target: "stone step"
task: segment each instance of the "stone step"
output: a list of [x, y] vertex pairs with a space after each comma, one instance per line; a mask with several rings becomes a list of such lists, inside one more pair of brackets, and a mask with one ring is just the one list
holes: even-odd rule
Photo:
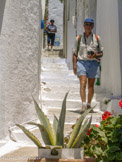
[[57, 81], [58, 82], [62, 81], [66, 83], [66, 82], [70, 83], [69, 82], [73, 83], [71, 82], [77, 81], [77, 83], [79, 83], [79, 79], [77, 77], [73, 76], [67, 76], [69, 75], [65, 76], [66, 75], [63, 76], [62, 74], [62, 77], [60, 76], [61, 77], [57, 76], [53, 76], [55, 77], [50, 76], [46, 77], [48, 76], [43, 76], [42, 74], [41, 81], [52, 82]]
[[50, 63], [46, 63], [41, 65], [43, 66], [41, 67], [45, 68], [50, 69], [48, 68], [55, 69], [57, 68], [58, 69], [62, 68], [60, 69], [68, 69], [67, 65], [63, 63], [62, 64], [56, 63], [58, 64]]
[[[16, 127], [13, 131], [12, 129], [12, 136], [14, 136], [14, 140], [15, 138], [17, 142], [26, 142], [28, 144], [33, 145], [33, 143], [23, 132], [23, 131], [17, 128]], [[31, 134], [32, 132], [40, 141], [43, 145], [44, 145], [41, 134], [39, 130], [36, 126], [31, 126], [33, 127], [29, 128], [26, 126], [25, 126], [30, 132], [31, 130]], [[70, 131], [71, 133], [72, 127], [71, 129], [72, 125], [70, 124], [65, 124], [64, 129], [64, 134], [66, 137], [69, 133]]]
[[[59, 93], [48, 92], [42, 91], [41, 94], [42, 98], [40, 99], [45, 100], [49, 100], [47, 99], [51, 100], [55, 100], [53, 99], [58, 100], [62, 100], [63, 101], [65, 95], [64, 92], [62, 93], [61, 94], [59, 90]], [[71, 92], [68, 94], [67, 101], [78, 101], [76, 100], [81, 101], [80, 93], [79, 92], [71, 93]], [[93, 99], [94, 102], [96, 99], [96, 94], [94, 94]], [[88, 96], [86, 93], [87, 97], [88, 97]]]
[[[33, 145], [33, 143], [23, 132], [23, 131], [16, 126], [15, 125], [12, 129], [11, 127], [11, 135], [14, 140], [14, 141], [18, 142], [22, 142], [28, 144], [26, 145], [30, 144], [28, 145]], [[44, 144], [42, 138], [41, 134], [39, 130], [36, 126], [32, 126], [25, 123], [23, 124], [21, 124], [25, 127], [39, 139], [42, 144]], [[64, 134], [66, 137], [69, 133], [70, 132], [72, 131], [72, 125], [74, 124], [68, 123], [65, 122], [64, 129]], [[49, 116], [48, 114], [48, 118], [51, 119], [50, 121], [51, 125], [53, 122], [53, 116]], [[40, 122], [36, 120], [37, 121], [32, 121], [36, 123], [40, 123]]]
[[[80, 85], [79, 84], [75, 84], [71, 83], [67, 85], [68, 84], [61, 84], [63, 85], [59, 84], [61, 85], [57, 84], [53, 84], [52, 86], [52, 83], [50, 83], [42, 82], [41, 85], [41, 89], [45, 91], [43, 92], [51, 92], [59, 94], [57, 93], [63, 93], [64, 94], [69, 91], [71, 92], [69, 93], [74, 93], [78, 92], [79, 94], [80, 90]], [[87, 89], [86, 90], [87, 92]]]
[[[70, 132], [71, 134], [72, 128], [72, 127], [76, 122], [77, 120], [81, 115], [77, 109], [76, 113], [75, 111], [66, 111], [65, 125], [64, 128], [64, 135], [67, 136]], [[34, 145], [32, 141], [24, 134], [22, 130], [15, 126], [15, 127], [11, 129], [11, 134], [13, 138], [14, 136], [14, 140], [18, 142], [23, 142], [30, 145]], [[21, 124], [24, 126], [30, 131], [39, 139], [42, 144], [44, 144], [42, 139], [41, 134], [39, 130], [36, 126], [32, 126], [25, 123], [26, 124]], [[95, 113], [89, 113], [89, 115], [87, 115], [86, 119], [92, 116], [92, 124], [99, 124], [100, 120], [101, 122], [101, 117], [102, 113], [101, 112], [97, 112]], [[48, 112], [47, 116], [49, 119], [51, 124], [53, 123], [53, 119], [55, 117], [51, 114], [55, 114], [59, 119], [59, 111], [58, 113], [57, 109], [50, 109], [50, 112]], [[33, 122], [40, 123], [39, 121], [35, 121]]]
[[74, 79], [78, 79], [79, 80], [76, 75], [73, 74], [73, 72], [61, 71], [60, 74], [57, 70], [57, 72], [52, 72], [44, 71], [46, 72], [41, 72], [41, 77], [44, 78], [61, 78], [66, 79], [67, 78]]
[[[62, 107], [62, 100], [57, 100], [53, 99], [55, 100], [43, 100], [41, 101], [42, 107], [45, 107], [47, 109], [53, 108], [57, 108], [57, 109]], [[71, 101], [67, 101], [66, 107], [67, 105], [67, 110], [74, 110], [81, 109], [82, 105], [81, 100], [74, 101], [70, 100]], [[95, 101], [93, 101], [91, 105], [92, 107], [96, 105], [96, 107], [99, 111], [100, 107], [100, 103]]]
[[49, 57], [42, 57], [41, 62], [43, 63], [41, 64], [49, 63], [53, 63], [57, 64], [55, 63], [60, 64], [66, 64], [66, 59], [62, 58], [63, 59], [56, 57], [51, 58]]
[[62, 72], [67, 72], [68, 74], [68, 71], [69, 73], [68, 68], [56, 68], [50, 69], [52, 68], [46, 68], [42, 67], [41, 70], [41, 72], [59, 72], [57, 73]]
[[58, 79], [60, 78], [49, 78], [51, 79], [45, 78], [41, 78], [41, 82], [44, 82], [49, 83], [49, 82], [55, 85], [58, 84], [62, 84], [60, 85], [64, 84], [68, 84], [69, 86], [70, 82], [72, 84], [79, 84], [79, 80], [76, 78], [77, 79], [73, 79], [67, 78], [69, 79], [65, 78], [67, 79], [62, 78]]
[[[75, 124], [78, 118], [81, 116], [80, 109], [78, 109], [75, 111], [71, 110], [66, 112], [65, 124], [67, 125], [71, 125], [71, 126]], [[102, 112], [98, 111], [93, 112], [95, 113], [89, 113], [89, 115], [87, 115], [86, 119], [91, 117], [92, 114], [92, 122], [90, 123], [95, 124], [99, 124], [102, 118], [101, 119], [102, 115]], [[48, 120], [49, 118], [52, 123], [53, 121], [54, 117], [54, 113], [59, 120], [59, 118], [60, 112], [56, 112], [57, 111], [53, 109], [50, 109], [52, 110], [46, 113], [46, 114], [48, 118]], [[55, 112], [51, 112], [54, 111], [55, 111]], [[51, 114], [53, 113], [53, 115]], [[66, 131], [67, 133], [67, 130]]]
[[67, 84], [63, 82], [60, 82], [60, 84], [56, 84], [58, 83], [55, 81], [53, 83], [51, 82], [41, 81], [41, 86], [46, 88], [50, 88], [50, 89], [58, 91], [57, 90], [59, 89], [68, 90], [66, 89], [71, 90], [79, 89], [80, 87], [79, 80], [77, 84], [75, 83], [76, 84], [72, 83], [72, 82]]
[[43, 57], [54, 58], [59, 58], [59, 56], [61, 56], [60, 59], [63, 59], [62, 54], [63, 56], [62, 52], [63, 54], [63, 50], [60, 50], [60, 51], [56, 49], [52, 49], [54, 50], [52, 52], [50, 48], [49, 50], [47, 50], [43, 51]]

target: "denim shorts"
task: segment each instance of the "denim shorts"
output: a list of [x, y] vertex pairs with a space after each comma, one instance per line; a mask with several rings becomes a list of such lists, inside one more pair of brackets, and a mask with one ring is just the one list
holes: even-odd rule
[[53, 33], [48, 33], [48, 44], [52, 43], [51, 44], [53, 47], [55, 39], [55, 34]]
[[100, 70], [98, 62], [95, 60], [79, 60], [81, 61], [77, 61], [77, 76], [86, 75], [88, 79], [89, 78], [99, 78], [100, 76]]

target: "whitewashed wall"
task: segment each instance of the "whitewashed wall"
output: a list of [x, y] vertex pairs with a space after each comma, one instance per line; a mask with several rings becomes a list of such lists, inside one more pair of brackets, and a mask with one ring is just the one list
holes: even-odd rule
[[53, 19], [55, 20], [55, 24], [57, 27], [57, 31], [56, 35], [61, 36], [61, 46], [63, 46], [63, 3], [62, 3], [58, 0], [49, 0], [48, 8], [49, 14], [49, 22], [52, 18]]
[[[40, 27], [41, 9], [40, 0], [6, 0], [5, 9], [4, 8], [1, 10], [5, 13], [1, 13], [4, 15], [1, 26], [0, 45], [0, 139], [5, 137], [8, 133], [8, 126], [12, 126], [16, 123], [22, 123], [30, 120], [35, 119], [35, 111], [32, 99], [32, 95], [38, 100], [40, 85]], [[2, 1], [0, 0], [0, 5]], [[4, 3], [3, 6], [4, 7]]]
[[72, 70], [72, 47], [74, 46], [74, 42], [76, 37], [76, 31], [73, 25], [73, 16], [75, 16], [75, 1], [73, 0], [69, 0], [67, 5], [68, 7], [67, 13], [68, 11], [67, 17], [68, 15], [67, 20], [67, 64], [70, 70], [71, 68]]
[[121, 19], [122, 11], [122, 1], [120, 0], [98, 0], [97, 5], [97, 33], [100, 34], [103, 43], [104, 49], [104, 56], [102, 60], [102, 66], [101, 81], [102, 87], [111, 92], [114, 96], [118, 96], [122, 95], [122, 30], [122, 17]]
[[[88, 17], [90, 17], [94, 19], [96, 23], [96, 0], [77, 0], [77, 2], [76, 1], [74, 0], [67, 0], [67, 10], [68, 14], [67, 19], [67, 55], [66, 53], [67, 58], [67, 62], [69, 69], [72, 69], [72, 48], [73, 48], [76, 37], [76, 35], [78, 35], [84, 32], [83, 23], [84, 25], [84, 19]], [[74, 27], [73, 23], [73, 17], [76, 16], [76, 23]], [[94, 33], [96, 30], [96, 26], [95, 24]], [[77, 4], [76, 6], [76, 2]]]

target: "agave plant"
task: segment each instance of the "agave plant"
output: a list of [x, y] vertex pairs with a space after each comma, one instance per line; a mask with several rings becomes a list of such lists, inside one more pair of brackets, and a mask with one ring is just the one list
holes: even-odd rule
[[16, 124], [37, 146], [39, 148], [49, 148], [53, 149], [60, 148], [79, 148], [87, 133], [91, 123], [92, 117], [89, 117], [91, 118], [84, 121], [85, 118], [88, 114], [93, 108], [86, 110], [80, 117], [77, 121], [74, 127], [69, 140], [67, 144], [64, 144], [64, 128], [66, 109], [66, 101], [68, 93], [67, 91], [62, 104], [62, 107], [59, 119], [54, 115], [53, 125], [51, 125], [49, 120], [37, 103], [33, 98], [35, 106], [35, 107], [39, 120], [40, 120], [40, 124], [32, 122], [28, 123], [29, 124], [37, 126], [41, 132], [42, 138], [45, 144], [45, 146], [42, 146], [41, 142], [28, 130], [23, 126], [19, 124]]

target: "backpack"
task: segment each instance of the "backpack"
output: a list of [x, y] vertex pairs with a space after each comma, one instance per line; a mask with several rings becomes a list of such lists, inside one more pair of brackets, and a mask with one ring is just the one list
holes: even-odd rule
[[[78, 35], [78, 39], [77, 52], [77, 56], [79, 51], [81, 39], [82, 35]], [[98, 42], [98, 49], [99, 47], [99, 40], [98, 35], [95, 34], [97, 42]]]

